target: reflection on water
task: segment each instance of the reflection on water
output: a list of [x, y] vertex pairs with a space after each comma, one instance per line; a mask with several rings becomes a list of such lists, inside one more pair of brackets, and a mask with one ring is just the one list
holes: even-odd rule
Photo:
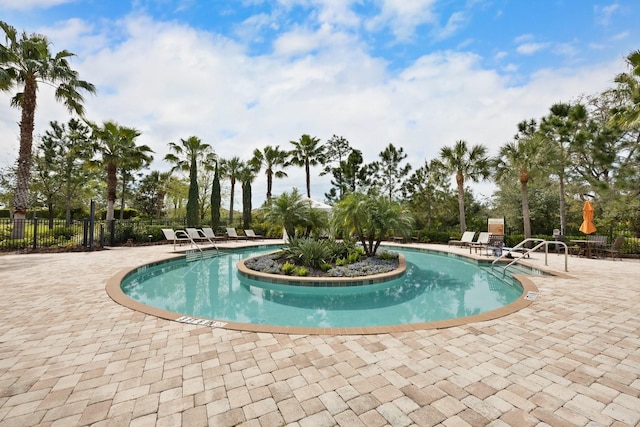
[[498, 308], [516, 300], [521, 294], [521, 287], [506, 284], [488, 271], [462, 259], [413, 251], [402, 251], [407, 261], [407, 272], [399, 279], [376, 285], [341, 288], [295, 288], [294, 292], [282, 290], [283, 286], [267, 288], [237, 274], [235, 266], [241, 259], [271, 251], [274, 249], [246, 249], [242, 251], [224, 254], [219, 257], [188, 263], [181, 260], [147, 267], [125, 279], [122, 285], [123, 291], [132, 298], [148, 305], [190, 316], [247, 323], [264, 323], [276, 325], [324, 327], [376, 326], [425, 322], [475, 315]]

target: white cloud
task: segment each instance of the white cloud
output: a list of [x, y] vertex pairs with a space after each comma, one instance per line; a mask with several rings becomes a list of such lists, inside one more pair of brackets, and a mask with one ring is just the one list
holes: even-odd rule
[[435, 0], [382, 0], [381, 12], [367, 23], [368, 28], [372, 30], [384, 27], [389, 27], [396, 38], [401, 41], [405, 41], [411, 39], [417, 26], [424, 24], [430, 24], [434, 25], [438, 23], [437, 17], [433, 11]]
[[606, 6], [597, 6], [599, 5], [594, 6], [594, 12], [596, 20], [600, 25], [604, 26], [608, 26], [611, 24], [611, 20], [614, 13], [619, 10], [620, 6], [617, 2], [611, 4]]
[[519, 45], [516, 49], [517, 52], [524, 55], [530, 55], [535, 53], [541, 50], [543, 50], [549, 47], [549, 43], [539, 43], [533, 42], [531, 43], [524, 43]]
[[0, 9], [19, 10], [27, 10], [39, 8], [48, 8], [59, 5], [68, 3], [72, 3], [78, 0], [0, 0]]
[[[330, 26], [324, 26], [315, 31], [300, 27], [282, 35], [277, 41], [275, 53], [249, 57], [244, 45], [220, 36], [173, 23], [160, 23], [143, 16], [131, 16], [124, 20], [98, 29], [77, 21], [67, 21], [54, 28], [52, 40], [61, 48], [77, 34], [81, 40], [74, 43], [85, 51], [72, 62], [81, 77], [97, 85], [100, 93], [86, 100], [88, 119], [98, 122], [112, 119], [143, 131], [138, 143], [150, 145], [155, 151], [154, 169], [168, 170], [168, 165], [161, 161], [167, 152], [167, 143], [195, 135], [211, 145], [222, 158], [238, 155], [246, 161], [254, 150], [269, 144], [289, 149], [289, 142], [307, 133], [326, 141], [334, 134], [344, 136], [372, 162], [390, 142], [404, 149], [415, 168], [437, 156], [440, 148], [462, 138], [473, 144], [486, 144], [492, 154], [515, 133], [517, 123], [525, 119], [542, 117], [554, 102], [568, 101], [582, 93], [596, 93], [605, 88], [613, 76], [623, 68], [623, 62], [575, 67], [570, 70], [544, 69], [518, 85], [496, 71], [483, 68], [483, 58], [475, 54], [460, 52], [437, 52], [426, 54], [396, 74], [390, 73], [384, 60], [371, 56], [358, 40]], [[13, 164], [16, 157], [19, 111], [9, 108], [6, 96], [0, 106], [0, 165]], [[44, 133], [50, 120], [68, 121], [64, 107], [55, 102], [49, 88], [41, 87], [36, 115], [36, 134]], [[288, 169], [289, 178], [274, 181], [274, 193], [289, 191], [294, 185], [304, 191], [304, 176], [301, 168]], [[329, 185], [329, 177], [319, 177], [317, 168], [312, 171], [312, 197], [321, 200]], [[267, 182], [261, 175], [254, 185], [254, 205], [260, 205]], [[106, 44], [114, 30], [123, 30], [118, 44]], [[88, 33], [95, 45], [83, 45]]]

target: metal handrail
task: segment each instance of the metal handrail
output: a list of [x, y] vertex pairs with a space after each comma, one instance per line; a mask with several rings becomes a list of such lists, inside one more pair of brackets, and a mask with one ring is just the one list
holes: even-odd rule
[[[545, 266], [548, 266], [548, 245], [551, 244], [564, 246], [565, 252], [565, 271], [569, 272], [568, 271], [568, 247], [565, 242], [559, 241], [548, 241], [543, 239], [535, 238], [527, 238], [512, 248], [511, 249], [511, 253], [514, 249], [523, 248], [524, 244], [531, 242], [540, 242], [532, 248], [530, 248], [523, 252], [518, 251], [519, 256], [507, 264], [503, 269], [503, 277], [505, 276], [507, 268], [515, 264], [523, 258], [544, 245], [545, 251]], [[492, 263], [492, 269], [493, 271], [494, 264], [502, 258], [500, 257], [495, 259]]]

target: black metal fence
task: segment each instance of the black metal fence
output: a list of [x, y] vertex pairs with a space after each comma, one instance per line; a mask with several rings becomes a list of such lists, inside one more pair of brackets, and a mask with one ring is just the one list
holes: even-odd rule
[[[184, 220], [139, 220], [135, 219], [103, 221], [86, 219], [72, 221], [69, 225], [63, 220], [53, 220], [34, 218], [18, 222], [11, 219], [0, 219], [0, 251], [20, 251], [59, 250], [83, 248], [87, 250], [105, 247], [129, 244], [149, 244], [165, 240], [162, 228], [180, 229], [185, 227]], [[607, 236], [608, 242], [612, 242], [617, 236], [624, 236], [625, 240], [620, 253], [633, 256], [640, 256], [640, 239], [634, 231], [623, 228], [610, 228], [605, 230], [598, 230], [598, 234]], [[433, 233], [419, 233], [419, 241], [447, 242], [450, 236], [456, 235], [445, 230], [438, 230]], [[523, 240], [524, 236], [512, 233], [507, 229], [506, 241], [510, 246]], [[552, 230], [535, 230], [534, 236], [553, 241]], [[568, 239], [584, 238], [583, 234], [576, 230], [569, 230], [566, 235]], [[15, 235], [16, 228], [24, 230], [21, 237]], [[224, 234], [224, 230], [215, 230], [217, 234]]]

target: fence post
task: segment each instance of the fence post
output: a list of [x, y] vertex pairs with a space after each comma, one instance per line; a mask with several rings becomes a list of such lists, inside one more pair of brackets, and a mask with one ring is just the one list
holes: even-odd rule
[[94, 238], [95, 216], [95, 204], [94, 200], [91, 200], [90, 205], [89, 231], [88, 234], [89, 243], [88, 247], [92, 250], [94, 249]]
[[38, 229], [38, 219], [36, 214], [34, 214], [33, 221], [33, 228], [34, 232], [33, 233], [33, 250], [35, 250], [37, 249]]
[[89, 222], [88, 218], [84, 218], [83, 221], [83, 235], [82, 246], [84, 247], [88, 247], [88, 232]]

